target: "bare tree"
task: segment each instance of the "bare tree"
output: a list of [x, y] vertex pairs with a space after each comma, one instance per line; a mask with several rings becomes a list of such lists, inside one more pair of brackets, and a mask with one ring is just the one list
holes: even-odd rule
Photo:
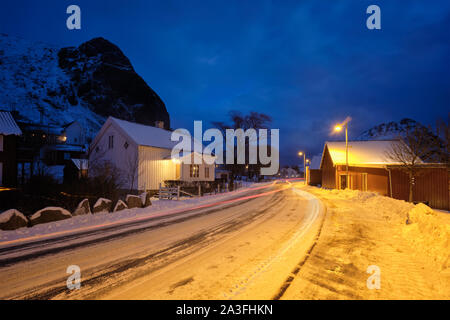
[[439, 119], [437, 122], [436, 131], [437, 135], [441, 140], [441, 144], [439, 150], [439, 154], [440, 162], [441, 162], [447, 165], [447, 167], [450, 167], [450, 129], [449, 125], [450, 121], [450, 112], [449, 114], [446, 122], [444, 119]]
[[[244, 131], [248, 129], [267, 129], [272, 120], [270, 116], [262, 113], [254, 112], [244, 115], [238, 111], [230, 111], [229, 116], [232, 123], [218, 122], [212, 122], [213, 125], [219, 129], [225, 134], [226, 129], [243, 129]], [[249, 164], [247, 160], [249, 156], [248, 152], [250, 144], [256, 144], [258, 141], [253, 141], [249, 138], [245, 140], [246, 159], [245, 164], [236, 164], [226, 165], [227, 169], [232, 172], [232, 176], [248, 174], [255, 176], [259, 175], [261, 164]], [[233, 155], [237, 156], [236, 148]]]
[[408, 201], [412, 202], [414, 198], [414, 187], [416, 180], [420, 173], [420, 165], [426, 161], [432, 159], [436, 151], [436, 145], [439, 139], [435, 136], [429, 134], [429, 131], [426, 127], [418, 126], [411, 129], [407, 130], [403, 137], [400, 138], [392, 143], [389, 149], [386, 153], [386, 158], [400, 164], [400, 169], [408, 175], [409, 183], [409, 194]]
[[127, 181], [130, 185], [130, 192], [132, 192], [137, 178], [139, 173], [139, 159], [138, 152], [136, 152], [131, 155], [129, 155], [126, 161], [125, 176], [126, 174]]

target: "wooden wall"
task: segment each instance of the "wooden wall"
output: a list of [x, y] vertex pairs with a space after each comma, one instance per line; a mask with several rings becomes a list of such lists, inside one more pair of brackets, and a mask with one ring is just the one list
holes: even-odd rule
[[322, 167], [321, 166], [322, 178], [322, 187], [332, 189], [337, 188], [336, 181], [336, 170], [333, 164], [327, 146], [324, 151]]
[[[450, 210], [449, 179], [449, 173], [447, 168], [425, 168], [420, 171], [415, 183], [413, 190], [413, 200], [416, 201], [427, 202], [432, 207], [437, 209]], [[409, 179], [407, 174], [403, 171], [399, 169], [391, 169], [392, 181], [392, 194], [394, 198], [407, 201], [409, 196]]]
[[308, 184], [313, 185], [321, 185], [322, 183], [322, 174], [321, 170], [317, 169], [310, 169], [309, 172], [309, 179]]

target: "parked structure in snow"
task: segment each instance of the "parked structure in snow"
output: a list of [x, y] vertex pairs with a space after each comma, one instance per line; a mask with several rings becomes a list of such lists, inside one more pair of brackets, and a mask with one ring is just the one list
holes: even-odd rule
[[322, 176], [320, 168], [322, 154], [320, 154], [312, 157], [310, 164], [307, 168], [308, 172], [307, 174], [308, 180], [308, 184], [317, 186], [322, 184]]
[[110, 163], [120, 171], [122, 177], [124, 188], [136, 190], [155, 190], [159, 188], [159, 184], [167, 180], [196, 181], [214, 181], [215, 177], [214, 164], [209, 165], [205, 163], [199, 164], [187, 164], [171, 159], [171, 150], [178, 142], [171, 142], [171, 131], [159, 128], [130, 122], [109, 117], [91, 144], [89, 152], [89, 175], [96, 175], [103, 164]]
[[0, 111], [0, 186], [15, 186], [17, 182], [17, 156], [16, 151], [17, 139], [22, 133], [16, 122], [14, 120], [10, 112], [4, 111]]
[[[401, 168], [402, 164], [391, 161], [387, 155], [394, 141], [349, 141], [348, 161], [349, 165], [349, 178], [346, 174], [346, 159], [345, 142], [325, 142], [320, 167], [322, 174], [322, 187], [328, 188], [343, 189], [347, 186], [351, 189], [365, 191], [373, 191], [383, 195], [403, 200], [408, 200], [409, 188], [409, 179], [407, 175]], [[450, 206], [449, 201], [449, 170], [444, 164], [424, 163], [419, 163], [420, 171], [414, 185], [414, 201], [426, 203], [435, 208], [448, 210]]]

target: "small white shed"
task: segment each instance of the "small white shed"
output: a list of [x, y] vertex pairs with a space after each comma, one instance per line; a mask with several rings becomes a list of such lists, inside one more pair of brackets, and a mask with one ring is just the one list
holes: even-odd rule
[[124, 188], [143, 190], [154, 190], [159, 188], [159, 184], [167, 180], [198, 181], [214, 181], [215, 177], [214, 170], [214, 164], [188, 164], [171, 160], [171, 149], [178, 143], [171, 140], [172, 131], [109, 117], [91, 144], [89, 154], [89, 176], [96, 175], [96, 168], [101, 167], [97, 164], [108, 162], [120, 171]]

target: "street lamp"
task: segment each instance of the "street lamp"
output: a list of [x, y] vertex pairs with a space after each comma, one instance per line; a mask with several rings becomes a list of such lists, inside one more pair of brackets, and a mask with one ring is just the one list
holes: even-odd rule
[[301, 158], [303, 155], [303, 161], [304, 181], [305, 186], [306, 184], [306, 156], [305, 152], [301, 151], [299, 151], [298, 154]]
[[346, 186], [344, 187], [348, 188], [349, 176], [348, 154], [348, 122], [352, 119], [348, 118], [341, 124], [339, 124], [335, 125], [334, 130], [335, 132], [339, 132], [343, 130], [345, 127], [345, 139], [346, 157]]

